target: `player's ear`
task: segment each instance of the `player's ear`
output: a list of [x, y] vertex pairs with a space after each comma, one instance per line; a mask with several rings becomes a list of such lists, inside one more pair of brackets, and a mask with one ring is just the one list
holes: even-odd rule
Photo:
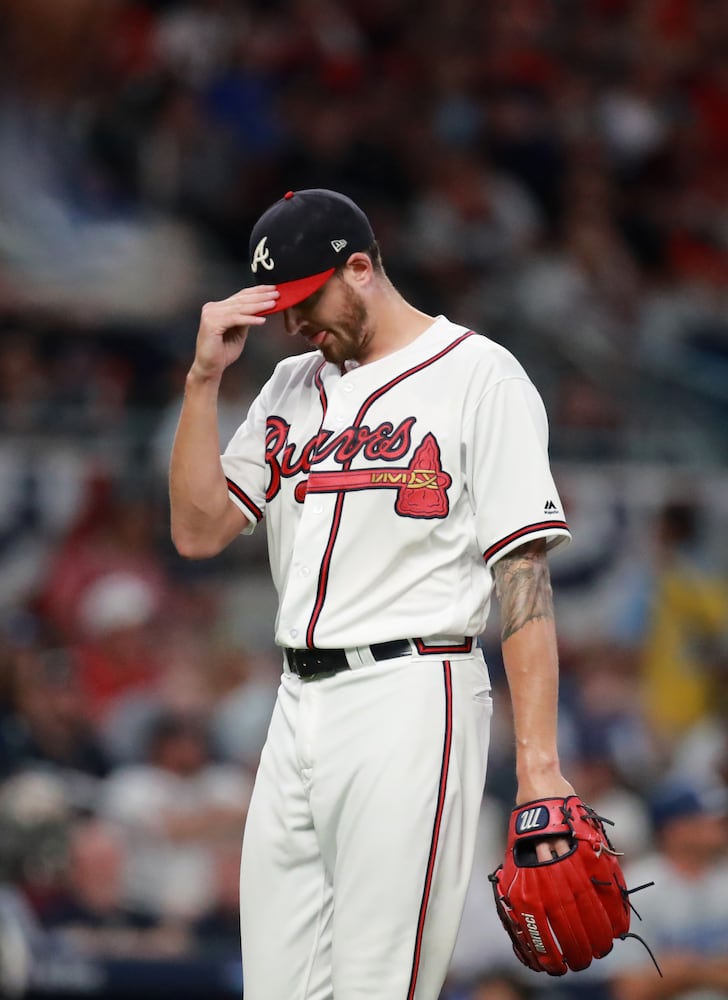
[[373, 275], [373, 267], [371, 259], [365, 252], [356, 252], [351, 254], [346, 263], [345, 268], [348, 277], [354, 285], [363, 287], [371, 282]]

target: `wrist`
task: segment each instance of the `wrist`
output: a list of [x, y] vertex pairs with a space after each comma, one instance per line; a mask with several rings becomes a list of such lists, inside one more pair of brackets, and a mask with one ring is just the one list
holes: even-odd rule
[[217, 390], [221, 380], [222, 372], [212, 371], [206, 369], [196, 361], [194, 361], [186, 376], [185, 385], [186, 389], [190, 389], [208, 387]]
[[574, 789], [562, 775], [557, 755], [543, 755], [536, 759], [531, 756], [527, 759], [517, 758], [516, 773], [518, 791], [516, 800], [520, 803], [550, 797], [563, 797], [574, 793]]
[[553, 776], [560, 774], [560, 763], [558, 754], [556, 750], [550, 751], [536, 750], [531, 747], [516, 745], [516, 773], [519, 779], [535, 779]]

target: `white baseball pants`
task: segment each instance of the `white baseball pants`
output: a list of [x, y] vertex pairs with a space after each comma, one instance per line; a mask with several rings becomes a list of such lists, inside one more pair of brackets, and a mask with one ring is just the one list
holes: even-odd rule
[[437, 1000], [454, 947], [472, 864], [477, 823], [484, 785], [492, 705], [487, 670], [479, 648], [444, 660], [426, 654], [385, 661], [306, 682], [284, 673], [261, 760], [244, 833], [241, 873], [241, 926], [244, 1000]]

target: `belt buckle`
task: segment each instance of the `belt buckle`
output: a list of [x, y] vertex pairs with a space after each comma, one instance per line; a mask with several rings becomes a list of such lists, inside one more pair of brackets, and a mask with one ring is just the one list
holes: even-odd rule
[[[318, 679], [332, 676], [346, 669], [350, 669], [348, 661], [343, 658], [336, 663], [326, 662], [328, 650], [286, 648], [285, 655], [289, 669], [303, 681]], [[335, 658], [332, 650], [332, 659]]]

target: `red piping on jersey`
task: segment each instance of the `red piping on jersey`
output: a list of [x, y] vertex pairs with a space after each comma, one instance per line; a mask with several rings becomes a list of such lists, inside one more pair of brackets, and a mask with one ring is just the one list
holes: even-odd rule
[[536, 523], [525, 526], [513, 532], [504, 538], [490, 546], [483, 554], [484, 561], [488, 562], [496, 554], [505, 547], [520, 538], [538, 532], [556, 528], [569, 531], [566, 521], [556, 521], [550, 520]]
[[[316, 603], [307, 629], [306, 640], [308, 646], [313, 648], [313, 624], [320, 614], [320, 607], [325, 599], [328, 580], [328, 573], [324, 574], [324, 567], [330, 559], [330, 554], [334, 544], [341, 518], [341, 509], [343, 498], [343, 493], [337, 497], [334, 515], [334, 521], [322, 562], [317, 589]], [[317, 370], [314, 377], [314, 382], [318, 389], [322, 410], [322, 416], [321, 427], [327, 411], [327, 399], [322, 377], [325, 366], [325, 361]]]
[[[337, 498], [333, 522], [320, 571], [316, 599], [306, 633], [306, 639], [308, 647], [314, 647], [314, 631], [318, 622], [324, 603], [335, 539], [341, 522], [341, 514], [345, 493], [340, 493]], [[370, 406], [392, 388], [410, 376], [418, 373], [441, 359], [466, 339], [476, 335], [472, 330], [463, 334], [432, 357], [397, 376], [373, 392], [363, 403], [352, 425], [355, 429], [360, 426]], [[347, 471], [351, 468], [351, 459], [342, 464], [342, 470]]]
[[405, 379], [417, 373], [438, 361], [466, 339], [476, 335], [473, 331], [469, 331], [458, 338], [431, 358], [402, 373], [379, 388], [366, 399], [355, 419], [353, 426], [359, 425], [369, 407], [381, 396]]
[[449, 770], [449, 765], [451, 753], [453, 721], [451, 663], [446, 660], [443, 664], [445, 699], [445, 728], [442, 759], [435, 816], [428, 860], [417, 926], [410, 982], [406, 1000], [414, 999], [421, 957], [424, 932], [424, 927], [431, 890], [442, 822]]
[[345, 493], [338, 493], [336, 500], [332, 527], [320, 569], [316, 600], [306, 634], [306, 643], [309, 648], [314, 648], [314, 629], [322, 609], [326, 594], [332, 552], [341, 522], [341, 517]]
[[263, 518], [263, 512], [253, 502], [241, 488], [229, 478], [226, 478], [228, 489], [245, 507], [253, 516], [258, 523]]
[[327, 399], [325, 389], [322, 378], [322, 374], [326, 364], [324, 361], [318, 368], [314, 376], [314, 382], [319, 392], [319, 397], [322, 409], [322, 423], [327, 411]]

